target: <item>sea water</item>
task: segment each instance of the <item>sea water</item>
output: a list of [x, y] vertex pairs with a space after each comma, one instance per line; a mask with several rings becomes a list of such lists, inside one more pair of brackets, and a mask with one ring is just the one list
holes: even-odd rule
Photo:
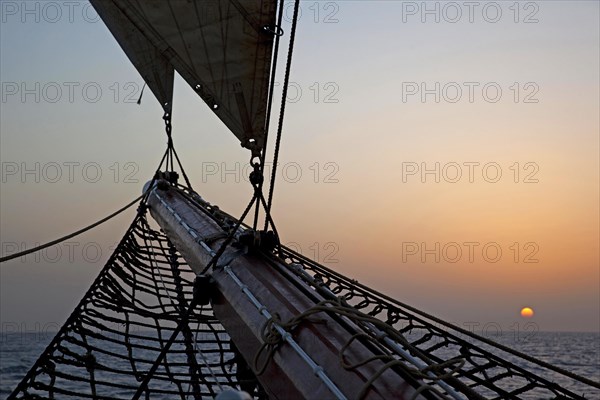
[[[537, 332], [536, 334], [517, 338], [507, 335], [490, 338], [517, 350], [559, 367], [595, 381], [600, 381], [600, 333], [548, 332]], [[49, 332], [41, 333], [27, 332], [29, 333], [0, 333], [0, 398], [6, 398], [26, 373], [51, 340], [55, 334]], [[587, 392], [586, 398], [593, 399], [600, 399], [599, 389], [592, 392]], [[580, 393], [586, 390], [585, 386], [573, 386], [569, 382], [569, 389]], [[559, 380], [555, 380], [559, 384], [563, 384]]]

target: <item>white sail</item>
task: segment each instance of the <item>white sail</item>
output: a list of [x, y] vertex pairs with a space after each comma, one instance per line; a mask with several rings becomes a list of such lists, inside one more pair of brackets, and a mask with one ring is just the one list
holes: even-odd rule
[[[246, 148], [261, 149], [264, 141], [264, 133], [276, 7], [276, 0], [91, 0], [94, 5], [136, 67], [144, 75], [145, 62], [156, 55], [146, 46], [136, 47], [128, 33], [139, 31], [158, 53], [154, 61], [162, 65], [166, 59], [202, 98], [212, 110], [238, 138]], [[162, 72], [163, 82], [171, 71], [163, 65], [159, 68], [155, 66], [153, 72]], [[100, 10], [111, 10], [117, 7], [121, 14], [104, 12]], [[113, 29], [110, 25], [119, 26]]]

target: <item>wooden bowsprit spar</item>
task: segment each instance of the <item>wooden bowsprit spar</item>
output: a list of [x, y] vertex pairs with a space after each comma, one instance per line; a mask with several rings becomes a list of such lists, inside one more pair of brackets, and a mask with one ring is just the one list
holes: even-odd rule
[[[332, 305], [328, 311], [301, 319], [290, 329], [285, 322], [292, 320], [326, 299], [295, 275], [282, 273], [288, 266], [266, 258], [252, 249], [237, 242], [227, 248], [210, 274], [212, 283], [204, 286], [202, 290], [212, 292], [211, 301], [214, 312], [228, 332], [245, 361], [261, 372], [257, 377], [265, 390], [272, 398], [336, 398], [341, 399], [352, 398], [361, 393], [368, 393], [370, 398], [421, 398], [415, 390], [425, 384], [410, 374], [398, 364], [386, 367], [391, 358], [371, 342], [361, 343], [362, 335], [367, 335], [358, 324], [338, 314]], [[225, 240], [226, 233], [211, 217], [194, 206], [181, 190], [160, 182], [147, 197], [150, 213], [196, 273], [201, 274]], [[365, 360], [373, 361], [353, 368], [346, 368], [341, 361], [344, 356], [349, 364]], [[264, 337], [268, 327], [272, 336]], [[426, 398], [439, 398], [430, 394]], [[237, 237], [244, 235], [241, 229]]]

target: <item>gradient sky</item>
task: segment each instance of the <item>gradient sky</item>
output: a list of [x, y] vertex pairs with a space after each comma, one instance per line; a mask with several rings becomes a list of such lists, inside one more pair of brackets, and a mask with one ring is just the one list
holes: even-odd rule
[[[421, 2], [379, 1], [303, 2], [281, 153], [282, 161], [273, 212], [283, 242], [345, 274], [409, 304], [476, 331], [495, 323], [507, 335], [536, 326], [539, 330], [600, 331], [599, 208], [599, 1], [558, 1], [478, 3], [470, 20], [469, 9], [459, 2], [461, 17], [446, 3], [427, 2], [429, 8], [439, 7], [439, 16], [423, 13]], [[14, 245], [31, 247], [70, 232], [107, 215], [140, 194], [144, 182], [149, 179], [165, 147], [161, 108], [148, 90], [136, 106], [142, 81], [104, 25], [82, 1], [72, 11], [60, 1], [61, 17], [41, 2], [1, 1], [1, 155], [3, 171], [0, 197], [2, 254], [14, 251]], [[33, 255], [0, 266], [0, 318], [3, 328], [61, 325], [86, 290], [133, 217], [132, 210], [97, 229], [37, 257]], [[174, 142], [198, 193], [233, 214], [241, 213], [252, 193], [243, 173], [249, 155], [178, 76], [174, 104]], [[529, 321], [518, 314], [527, 305], [536, 311]], [[35, 169], [39, 162], [39, 174], [21, 174], [23, 168]], [[433, 171], [439, 164], [439, 174], [421, 174], [423, 167]], [[422, 84], [434, 92], [421, 97]], [[97, 86], [103, 94], [93, 103]], [[459, 86], [463, 97], [453, 103]], [[474, 88], [472, 103], [469, 98], [469, 84]], [[493, 102], [498, 87], [503, 95]], [[456, 179], [457, 164], [463, 176]], [[68, 85], [75, 87], [70, 100]], [[440, 101], [435, 101], [437, 81]], [[57, 99], [56, 85], [63, 89]], [[26, 6], [35, 11], [22, 14]]]

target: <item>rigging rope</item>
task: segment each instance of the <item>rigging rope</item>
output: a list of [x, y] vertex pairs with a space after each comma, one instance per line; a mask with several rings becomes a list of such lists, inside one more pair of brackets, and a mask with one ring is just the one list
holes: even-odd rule
[[211, 267], [215, 266], [221, 256], [235, 235], [242, 223], [245, 218], [251, 209], [254, 203], [257, 199], [256, 192], [250, 202], [242, 214], [242, 216], [238, 219], [236, 224], [229, 234], [226, 239], [221, 245], [215, 254], [210, 261], [202, 271], [200, 275], [205, 274]]
[[0, 257], [0, 263], [24, 256], [44, 249], [63, 242], [86, 232], [108, 221], [117, 216], [131, 207], [139, 201], [141, 206], [144, 203], [157, 178], [159, 172], [166, 159], [168, 168], [169, 161], [169, 157], [175, 155], [177, 161], [188, 186], [191, 189], [189, 181], [177, 154], [175, 151], [171, 137], [171, 132], [170, 115], [166, 112], [164, 117], [166, 126], [166, 130], [168, 138], [168, 145], [167, 149], [163, 155], [154, 175], [147, 190], [141, 195], [123, 207], [111, 214], [81, 229], [52, 241], [18, 253], [13, 254], [9, 256]]
[[[260, 160], [260, 170], [263, 174], [265, 165], [268, 137], [270, 125], [270, 121], [272, 112], [272, 106], [274, 94], [275, 80], [279, 50], [280, 34], [276, 34], [275, 39], [272, 70], [271, 69], [270, 81], [271, 79], [268, 95], [267, 111], [264, 134], [264, 142]], [[285, 0], [280, 1], [278, 16], [277, 27], [281, 28]], [[253, 229], [256, 230], [257, 228], [260, 206], [260, 205], [257, 201], [254, 218]], [[258, 188], [262, 191], [263, 182], [261, 182]]]
[[[41, 398], [126, 400], [132, 397], [159, 352], [163, 349], [174, 328], [180, 321], [180, 314], [193, 299], [192, 287], [195, 274], [171, 245], [168, 237], [150, 227], [146, 219], [147, 209], [142, 208], [103, 269], [66, 322], [11, 395], [9, 400]], [[213, 398], [221, 387], [239, 388], [241, 383], [237, 376], [237, 362], [233, 362], [236, 371], [227, 370], [228, 361], [235, 356], [230, 338], [210, 308], [197, 307], [164, 358], [142, 398], [194, 398], [194, 384], [200, 385], [201, 398]], [[196, 374], [188, 368], [195, 363], [189, 358], [195, 342], [203, 354], [193, 353], [196, 359]], [[163, 274], [166, 286], [161, 286], [154, 273]]]
[[157, 178], [159, 172], [166, 159], [166, 168], [174, 171], [174, 165], [173, 156], [174, 156], [189, 189], [193, 190], [190, 182], [177, 153], [174, 147], [171, 132], [172, 132], [171, 117], [170, 113], [165, 112], [163, 119], [165, 122], [165, 129], [168, 139], [167, 148], [147, 189], [144, 193], [126, 205], [108, 216], [97, 221], [81, 229], [52, 241], [18, 253], [13, 254], [9, 256], [0, 257], [0, 263], [24, 256], [44, 249], [60, 243], [86, 232], [104, 223], [117, 216], [131, 207], [140, 200], [140, 205], [144, 203]]
[[[359, 299], [358, 308], [367, 307], [372, 304], [379, 304], [370, 314], [375, 316], [380, 313], [387, 312], [387, 322], [392, 325], [405, 318], [410, 322], [409, 326], [403, 327], [402, 331], [426, 329], [428, 333], [420, 340], [424, 343], [436, 339], [442, 340], [444, 346], [454, 345], [454, 340], [460, 347], [460, 353], [474, 347], [477, 351], [475, 357], [493, 360], [499, 367], [510, 363], [505, 357], [499, 358], [483, 348], [477, 348], [473, 343], [462, 340], [458, 337], [457, 333], [478, 341], [561, 375], [582, 383], [588, 386], [600, 389], [600, 383], [566, 370], [487, 338], [436, 317], [407, 304], [394, 299], [362, 284], [322, 265], [318, 264], [290, 248], [282, 248], [282, 252], [279, 256], [282, 261], [286, 259], [293, 263], [299, 263], [306, 272], [310, 272], [310, 284], [318, 290], [325, 288], [348, 300], [354, 298]], [[477, 369], [486, 370], [492, 362], [484, 366], [478, 366], [471, 359], [467, 360]], [[524, 374], [530, 373], [522, 367], [511, 365], [514, 370]], [[291, 267], [290, 272], [298, 273], [295, 267]], [[299, 272], [298, 277], [307, 278]], [[396, 312], [398, 320], [392, 319]], [[437, 344], [434, 349], [441, 346]], [[424, 352], [429, 353], [429, 348]], [[545, 384], [549, 384], [546, 380]]]
[[145, 87], [146, 89], [147, 83], [148, 82], [144, 81], [144, 84], [139, 97], [137, 103], [137, 105], [141, 105], [142, 96], [143, 96], [144, 91]]
[[[184, 168], [174, 147], [172, 136], [172, 132], [171, 115], [169, 112], [165, 112], [163, 119], [165, 122], [165, 131], [167, 135], [168, 142], [167, 143], [167, 151], [168, 155], [167, 160], [167, 164], [166, 166], [167, 170], [173, 171], [175, 166], [174, 165], [173, 156], [174, 156], [181, 171], [187, 186], [191, 189], [192, 187]], [[170, 168], [169, 165], [169, 158], [170, 160]]]
[[[367, 291], [386, 301], [392, 302], [396, 307], [405, 309], [412, 312], [421, 317], [428, 319], [441, 326], [448, 328], [466, 336], [496, 348], [532, 363], [548, 369], [590, 386], [600, 389], [600, 382], [596, 382], [567, 370], [549, 363], [525, 353], [519, 351], [475, 333], [418, 309], [405, 303], [392, 298], [355, 280], [350, 280], [355, 289]], [[342, 279], [347, 280], [348, 278], [331, 269], [316, 263], [303, 255], [289, 248], [285, 248], [285, 252], [301, 260], [318, 265], [319, 275], [326, 274]], [[419, 318], [418, 322], [423, 323], [427, 323]]]
[[108, 216], [85, 227], [79, 230], [47, 243], [15, 254], [9, 256], [5, 256], [0, 258], [0, 263], [7, 261], [36, 252], [57, 244], [86, 232], [115, 217], [128, 209], [138, 202], [139, 200], [143, 199], [148, 191], [147, 191], [123, 207]]
[[125, 206], [110, 215], [79, 230], [47, 243], [9, 256], [0, 257], [0, 263], [36, 252], [65, 241], [88, 231], [117, 216], [128, 209], [139, 201], [141, 207], [146, 199], [157, 178], [158, 172], [166, 160], [170, 150], [168, 148], [163, 155], [156, 172], [147, 190], [143, 194], [132, 201]]
[[[310, 321], [310, 317], [319, 313], [332, 313], [349, 318], [352, 322], [368, 322], [378, 327], [394, 340], [414, 352], [419, 351], [406, 340], [404, 336], [395, 330], [383, 321], [345, 304], [343, 299], [339, 298], [335, 300], [324, 300], [296, 315], [286, 322], [282, 322], [279, 315], [275, 314], [265, 322], [261, 330], [262, 345], [255, 354], [253, 364], [257, 376], [263, 374], [270, 360], [274, 355], [277, 348], [283, 340], [281, 334], [275, 329], [274, 324], [278, 325], [289, 333], [305, 321]], [[353, 370], [377, 360], [383, 361], [384, 365], [366, 382], [358, 394], [357, 399], [365, 398], [371, 386], [384, 372], [393, 367], [398, 367], [415, 378], [424, 380], [439, 381], [451, 378], [457, 373], [466, 361], [461, 358], [456, 358], [439, 363], [431, 363], [426, 367], [421, 369], [410, 367], [404, 362], [388, 354], [375, 355], [364, 360], [351, 364], [346, 361], [344, 353], [359, 336], [372, 341], [376, 339], [362, 331], [353, 335], [344, 343], [339, 352], [339, 362], [341, 367], [347, 370]], [[415, 395], [426, 389], [431, 390], [430, 385], [422, 385]], [[261, 363], [261, 356], [266, 351], [266, 355]], [[447, 367], [452, 367], [450, 371], [444, 371]]]
[[167, 342], [163, 347], [160, 353], [154, 362], [152, 366], [137, 389], [136, 392], [132, 398], [132, 400], [138, 400], [147, 388], [150, 381], [158, 369], [164, 358], [184, 326], [188, 324], [189, 319], [198, 303], [197, 298], [194, 298], [185, 312], [181, 313], [180, 320]]
[[[300, 0], [295, 0], [294, 7], [294, 12], [292, 22], [286, 67], [283, 89], [281, 104], [277, 134], [275, 145], [274, 155], [268, 200], [265, 211], [268, 217], [270, 214], [276, 177], [277, 165], [279, 156], [281, 137], [283, 125], [288, 87], [294, 46]], [[268, 229], [269, 220], [266, 216], [265, 221], [265, 230]]]

